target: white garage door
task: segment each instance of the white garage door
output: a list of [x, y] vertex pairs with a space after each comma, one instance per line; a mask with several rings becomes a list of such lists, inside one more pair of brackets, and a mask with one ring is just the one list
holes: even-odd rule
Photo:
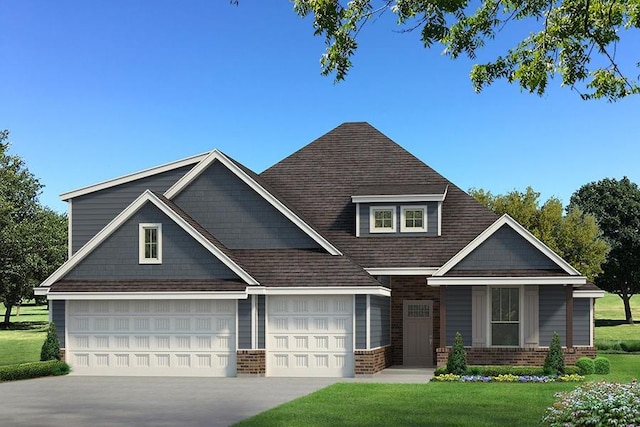
[[236, 340], [235, 336], [236, 300], [158, 300], [154, 301], [120, 300], [116, 301], [69, 301], [67, 307], [68, 316], [67, 359], [74, 373], [90, 375], [183, 376], [234, 376], [236, 372]]
[[268, 323], [267, 328], [267, 376], [325, 377], [348, 377], [354, 375], [353, 332], [353, 296], [277, 296], [268, 297], [267, 304]]

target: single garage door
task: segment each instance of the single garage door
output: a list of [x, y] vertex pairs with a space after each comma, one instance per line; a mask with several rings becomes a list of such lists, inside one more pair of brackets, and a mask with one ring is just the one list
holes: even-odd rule
[[348, 377], [354, 375], [353, 330], [353, 296], [272, 296], [267, 298], [267, 313], [268, 317], [267, 334], [267, 376], [307, 377]]
[[236, 376], [236, 341], [235, 334], [236, 300], [121, 300], [113, 301], [101, 300], [97, 301], [68, 301], [67, 309], [68, 319], [67, 359], [75, 373], [90, 375], [182, 376]]

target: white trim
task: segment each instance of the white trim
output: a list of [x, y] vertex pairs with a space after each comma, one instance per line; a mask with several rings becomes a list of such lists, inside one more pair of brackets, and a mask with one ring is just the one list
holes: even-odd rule
[[594, 335], [595, 331], [594, 330], [595, 325], [594, 312], [594, 308], [595, 302], [592, 298], [589, 303], [590, 315], [590, 323], [589, 321], [590, 329], [590, 341], [589, 345], [594, 347]]
[[67, 219], [68, 223], [67, 225], [68, 231], [68, 259], [72, 257], [73, 252], [72, 245], [72, 200], [68, 200], [67, 205]]
[[442, 232], [442, 202], [439, 202], [438, 205], [438, 226], [437, 235], [440, 236], [441, 236]]
[[250, 295], [266, 295], [270, 296], [287, 295], [366, 295], [391, 296], [391, 290], [380, 286], [369, 286], [365, 287], [349, 286], [317, 287], [308, 287], [304, 286], [294, 287], [268, 287], [249, 286], [245, 291]]
[[275, 197], [221, 152], [216, 149], [212, 151], [193, 168], [164, 193], [165, 198], [172, 199], [183, 190], [215, 161], [219, 161], [240, 179], [297, 226], [323, 248], [332, 255], [342, 255], [342, 253], [319, 233], [299, 217], [283, 203]]
[[573, 298], [600, 298], [604, 297], [605, 293], [605, 291], [601, 290], [584, 290], [576, 289], [578, 290], [573, 290]]
[[239, 300], [236, 300], [235, 303], [235, 333], [235, 348], [236, 356], [237, 358], [237, 353], [239, 349]]
[[541, 285], [582, 285], [586, 283], [586, 277], [582, 276], [578, 276], [528, 277], [439, 277], [433, 276], [427, 278], [427, 284], [434, 287], [448, 285], [476, 285], [499, 286]]
[[398, 195], [360, 195], [351, 197], [353, 203], [395, 203], [418, 202], [443, 202], [447, 194], [447, 190], [446, 188], [443, 194], [420, 194]]
[[203, 236], [191, 225], [167, 206], [154, 194], [150, 191], [146, 190], [97, 234], [51, 275], [45, 281], [40, 284], [40, 288], [50, 286], [59, 280], [88, 255], [123, 224], [137, 212], [146, 202], [151, 202], [204, 247], [249, 285], [258, 285], [257, 280], [239, 266], [218, 248]]
[[[396, 233], [397, 225], [397, 207], [394, 205], [375, 205], [369, 207], [369, 232], [373, 234], [382, 233]], [[392, 226], [391, 228], [375, 227], [375, 213], [379, 211], [391, 211], [392, 215], [391, 222]]]
[[248, 296], [246, 291], [207, 292], [196, 291], [188, 292], [52, 292], [48, 294], [48, 300], [118, 300], [127, 299], [134, 300], [159, 299], [163, 300], [168, 299], [182, 300], [189, 299], [246, 299]]
[[39, 296], [43, 296], [48, 295], [48, 293], [50, 289], [49, 287], [42, 287], [38, 286], [40, 287], [34, 287], [34, 295]]
[[[366, 322], [365, 327], [366, 349], [369, 350], [371, 346], [371, 312], [370, 301], [371, 295], [366, 295], [366, 318], [365, 316]], [[356, 330], [354, 322], [354, 337]], [[355, 307], [354, 309], [354, 316], [355, 314]]]
[[[486, 312], [487, 332], [487, 347], [492, 348], [524, 348], [524, 321], [523, 317], [524, 309], [524, 295], [525, 291], [523, 285], [511, 285], [509, 286], [487, 286], [486, 288], [487, 298], [486, 296], [487, 304]], [[518, 299], [519, 307], [518, 318], [519, 316], [518, 325], [519, 336], [518, 339], [518, 345], [492, 345], [492, 326], [493, 322], [492, 317], [492, 298], [491, 291], [495, 288], [518, 289]], [[500, 323], [509, 323], [513, 324], [514, 322], [497, 322]]]
[[51, 300], [47, 300], [48, 312], [48, 322], [53, 322], [53, 304]]
[[183, 159], [143, 170], [91, 185], [67, 192], [61, 194], [60, 197], [63, 201], [122, 184], [151, 176], [200, 162], [210, 154], [207, 152]]
[[257, 310], [256, 303], [257, 295], [251, 295], [251, 334], [252, 338], [251, 347], [253, 349], [257, 349], [257, 335], [258, 331], [257, 324]]
[[65, 338], [65, 346], [64, 344], [65, 352], [65, 361], [67, 364], [70, 360], [70, 353], [69, 348], [70, 350], [69, 334], [70, 326], [69, 319], [70, 317], [69, 302], [68, 300], [64, 302], [65, 312], [65, 332], [64, 330]]
[[[404, 233], [424, 233], [428, 231], [427, 225], [428, 221], [427, 216], [428, 210], [426, 205], [400, 205], [400, 231]], [[422, 211], [422, 215], [423, 227], [406, 227], [406, 210]]]
[[[162, 223], [139, 223], [139, 264], [162, 264]], [[145, 231], [148, 229], [156, 229], [157, 258], [146, 258], [145, 255], [146, 240]]]
[[507, 214], [504, 214], [490, 226], [481, 233], [471, 242], [441, 267], [439, 271], [434, 274], [434, 276], [442, 276], [455, 266], [505, 224], [509, 226], [537, 249], [549, 258], [567, 273], [573, 276], [580, 276], [580, 273], [527, 230]]
[[356, 209], [355, 228], [355, 233], [356, 237], [360, 237], [360, 205], [358, 202], [356, 205]]
[[375, 267], [368, 268], [363, 269], [373, 276], [384, 275], [416, 276], [414, 275], [423, 276], [429, 276], [433, 275], [437, 270], [438, 272], [439, 267], [388, 267], [390, 268], [382, 267], [379, 268]]

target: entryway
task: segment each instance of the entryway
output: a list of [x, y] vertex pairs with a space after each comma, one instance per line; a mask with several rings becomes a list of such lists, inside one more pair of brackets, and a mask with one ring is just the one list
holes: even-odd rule
[[433, 339], [433, 301], [429, 300], [405, 300], [403, 303], [403, 366], [433, 366], [433, 347], [432, 343]]

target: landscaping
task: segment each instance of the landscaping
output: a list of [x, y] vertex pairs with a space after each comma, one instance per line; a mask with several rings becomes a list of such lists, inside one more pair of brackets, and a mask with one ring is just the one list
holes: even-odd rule
[[[16, 315], [17, 307], [13, 308], [10, 320], [11, 323], [9, 329], [0, 329], [0, 366], [18, 364], [23, 363], [36, 362], [40, 360], [41, 349], [47, 334], [48, 324], [48, 311], [46, 305], [23, 304], [20, 308], [20, 314]], [[0, 312], [4, 314], [5, 308], [0, 302]]]

